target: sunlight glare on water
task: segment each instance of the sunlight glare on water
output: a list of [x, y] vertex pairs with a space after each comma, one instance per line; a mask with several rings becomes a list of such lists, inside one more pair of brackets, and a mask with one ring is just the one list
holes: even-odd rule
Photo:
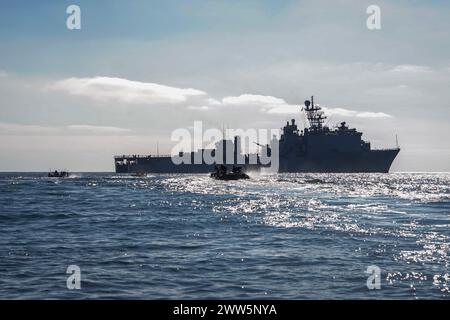
[[[207, 175], [149, 175], [145, 177], [135, 177], [112, 174], [77, 174], [68, 179], [47, 178], [38, 174], [5, 174], [0, 175], [0, 218], [3, 224], [0, 239], [1, 298], [248, 298], [353, 298], [420, 299], [449, 297], [450, 175], [445, 173], [345, 174], [281, 174], [277, 175], [250, 173], [251, 180], [228, 182], [211, 180]], [[83, 274], [83, 289], [74, 293], [65, 287], [66, 269], [69, 264], [79, 265]], [[366, 267], [375, 264], [382, 269], [382, 289], [370, 291], [366, 286]]]

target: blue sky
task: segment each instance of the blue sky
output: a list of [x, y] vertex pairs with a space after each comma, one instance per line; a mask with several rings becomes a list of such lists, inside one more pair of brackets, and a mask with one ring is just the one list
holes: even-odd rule
[[[450, 43], [450, 4], [446, 1], [363, 1], [349, 0], [327, 1], [82, 1], [2, 1], [0, 7], [0, 145], [5, 154], [0, 160], [0, 171], [41, 170], [64, 167], [74, 170], [113, 170], [112, 154], [154, 152], [157, 139], [162, 150], [169, 152], [171, 147], [170, 134], [176, 128], [192, 126], [194, 120], [203, 120], [206, 125], [220, 128], [223, 123], [239, 128], [279, 128], [288, 118], [302, 118], [296, 107], [312, 94], [316, 94], [317, 102], [327, 108], [331, 125], [343, 120], [362, 131], [375, 147], [394, 146], [396, 133], [403, 148], [392, 169], [399, 171], [450, 171], [449, 119]], [[66, 7], [75, 3], [81, 7], [82, 29], [70, 31], [66, 27]], [[382, 30], [371, 31], [366, 28], [366, 8], [372, 4], [380, 5]], [[27, 157], [31, 150], [37, 159]], [[239, 101], [233, 105], [226, 101]]]

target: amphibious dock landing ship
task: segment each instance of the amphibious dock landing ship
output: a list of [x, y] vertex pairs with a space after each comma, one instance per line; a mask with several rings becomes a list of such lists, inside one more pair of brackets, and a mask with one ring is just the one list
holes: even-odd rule
[[[383, 149], [371, 149], [370, 142], [362, 141], [362, 133], [353, 128], [351, 130], [344, 121], [334, 130], [323, 124], [326, 117], [320, 106], [314, 104], [312, 96], [310, 100], [306, 100], [304, 109], [310, 127], [299, 130], [293, 119], [283, 127], [281, 136], [277, 144], [266, 145], [264, 152], [269, 156], [278, 156], [278, 172], [388, 172], [392, 163], [399, 152], [401, 148]], [[192, 160], [181, 164], [175, 164], [171, 156], [139, 155], [129, 155], [115, 156], [115, 169], [117, 173], [205, 173], [214, 171], [215, 164], [208, 164], [203, 161], [198, 164], [194, 164], [195, 152], [190, 152], [188, 158]], [[216, 148], [211, 154], [223, 147], [223, 163], [230, 167], [237, 165], [241, 166], [245, 171], [256, 170], [268, 165], [261, 164], [259, 154], [253, 155], [240, 155], [240, 138], [235, 136], [234, 141], [224, 139], [216, 144]], [[230, 143], [234, 154], [231, 161], [226, 162], [226, 147]], [[278, 144], [278, 152], [272, 152], [272, 148]], [[244, 159], [244, 163], [238, 163], [237, 158]], [[203, 149], [196, 152], [203, 154]], [[256, 162], [249, 159], [256, 159]]]
[[311, 101], [306, 100], [304, 110], [309, 123], [309, 128], [299, 131], [294, 119], [284, 127], [279, 143], [279, 172], [380, 172], [387, 173], [392, 163], [399, 152], [401, 148], [385, 149], [371, 149], [371, 143], [362, 140], [362, 133], [348, 127], [345, 122], [341, 122], [339, 127], [333, 130], [323, 124], [326, 117], [320, 106], [314, 104], [312, 96]]

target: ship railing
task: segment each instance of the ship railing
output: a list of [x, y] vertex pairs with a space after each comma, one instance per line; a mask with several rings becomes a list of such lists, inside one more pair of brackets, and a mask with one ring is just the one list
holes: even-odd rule
[[170, 155], [115, 155], [114, 158], [117, 159], [142, 159], [151, 158], [168, 157], [173, 157]]
[[370, 150], [372, 151], [387, 151], [400, 150], [400, 147], [394, 147], [392, 148], [374, 148]]

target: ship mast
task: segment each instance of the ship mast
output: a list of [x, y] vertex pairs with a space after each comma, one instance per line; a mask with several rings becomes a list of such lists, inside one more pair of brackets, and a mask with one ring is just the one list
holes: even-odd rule
[[326, 117], [321, 109], [323, 109], [319, 106], [314, 104], [313, 96], [311, 96], [311, 101], [307, 100], [305, 102], [305, 107], [304, 109], [306, 113], [306, 116], [310, 125], [310, 129], [313, 130], [318, 130], [316, 131], [322, 130], [324, 121]]

